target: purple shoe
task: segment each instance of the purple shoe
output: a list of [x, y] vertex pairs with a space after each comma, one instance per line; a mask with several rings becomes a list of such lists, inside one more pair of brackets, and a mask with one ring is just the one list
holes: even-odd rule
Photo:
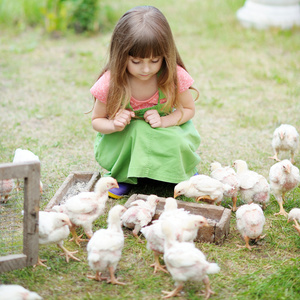
[[108, 193], [111, 198], [118, 199], [122, 198], [122, 196], [127, 195], [130, 191], [132, 187], [132, 185], [127, 183], [118, 183], [119, 187], [120, 188], [114, 188], [109, 190]]

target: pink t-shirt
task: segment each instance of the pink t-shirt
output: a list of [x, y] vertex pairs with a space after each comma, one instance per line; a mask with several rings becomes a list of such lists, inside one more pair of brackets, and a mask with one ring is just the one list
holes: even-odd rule
[[[103, 103], [106, 103], [109, 88], [110, 76], [110, 70], [104, 73], [92, 87], [90, 91], [94, 97]], [[192, 85], [194, 81], [192, 77], [188, 73], [188, 72], [181, 67], [177, 65], [178, 87], [179, 93], [181, 93], [188, 89]], [[158, 90], [154, 95], [147, 100], [141, 101], [131, 97], [130, 101], [131, 107], [132, 105], [133, 110], [137, 110], [154, 106], [158, 103], [159, 95]], [[165, 103], [167, 99], [163, 99], [159, 102]]]

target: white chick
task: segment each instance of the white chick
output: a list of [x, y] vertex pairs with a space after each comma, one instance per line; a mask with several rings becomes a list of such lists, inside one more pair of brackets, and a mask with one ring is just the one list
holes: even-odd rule
[[289, 212], [288, 217], [288, 221], [289, 223], [292, 219], [293, 220], [295, 224], [293, 224], [293, 226], [298, 232], [300, 236], [300, 226], [298, 222], [300, 222], [300, 208], [294, 208]]
[[169, 197], [165, 199], [164, 211], [163, 209], [163, 211], [159, 217], [159, 220], [164, 220], [168, 218], [176, 216], [181, 219], [186, 217], [191, 213], [183, 208], [178, 209], [178, 204], [176, 199], [171, 197]]
[[220, 181], [225, 184], [231, 185], [232, 189], [228, 192], [224, 191], [224, 196], [229, 197], [231, 198], [233, 203], [232, 210], [234, 213], [237, 209], [236, 205], [237, 201], [237, 196], [239, 188], [239, 182], [237, 178], [237, 175], [234, 169], [229, 166], [222, 167], [222, 165], [218, 162], [212, 162], [210, 166], [211, 173], [211, 177]]
[[170, 197], [166, 199], [166, 201], [163, 212], [158, 220], [153, 221], [153, 225], [146, 226], [141, 229], [142, 234], [144, 235], [147, 241], [147, 249], [152, 250], [154, 254], [154, 264], [150, 265], [154, 268], [154, 274], [159, 270], [167, 273], [164, 266], [160, 265], [159, 256], [164, 253], [164, 244], [165, 238], [162, 232], [161, 225], [164, 220], [167, 220], [171, 223], [176, 235], [177, 240], [187, 242], [193, 242], [197, 236], [198, 231], [199, 227], [208, 226], [206, 218], [199, 215], [195, 215], [191, 214], [183, 209], [177, 209], [177, 201], [173, 198]]
[[[63, 246], [63, 241], [68, 238], [70, 233], [69, 226], [72, 225], [68, 216], [63, 213], [53, 212], [39, 211], [39, 244], [55, 244], [64, 251], [64, 254], [68, 263], [70, 258], [71, 258], [77, 261], [81, 261], [77, 258], [73, 254], [79, 252], [77, 251], [71, 252]], [[43, 262], [39, 257], [37, 265], [47, 267]]]
[[206, 218], [200, 215], [194, 215], [182, 208], [178, 208], [177, 200], [171, 197], [167, 197], [165, 203], [164, 210], [159, 218], [160, 221], [167, 220], [173, 223], [174, 228], [176, 232], [176, 236], [179, 241], [189, 242], [193, 242], [196, 238], [198, 233], [198, 229], [201, 227], [208, 226]]
[[[18, 148], [15, 151], [14, 157], [13, 159], [13, 163], [24, 163], [33, 161], [35, 162], [39, 162], [40, 164], [40, 160], [39, 157], [29, 150]], [[43, 185], [41, 181], [40, 182], [40, 191], [41, 195], [43, 191]], [[17, 187], [19, 190], [19, 184], [17, 181]]]
[[265, 217], [263, 212], [261, 208], [258, 204], [252, 203], [250, 204], [245, 204], [241, 206], [237, 209], [236, 216], [237, 229], [240, 233], [245, 241], [246, 245], [238, 247], [245, 247], [251, 250], [251, 246], [249, 244], [249, 240], [253, 239], [257, 241], [265, 236], [261, 236], [263, 231], [263, 227], [265, 223]]
[[132, 232], [135, 237], [142, 243], [142, 242], [139, 237], [138, 234], [142, 227], [143, 227], [150, 223], [155, 213], [156, 207], [159, 201], [159, 198], [155, 195], [149, 195], [146, 201], [141, 201], [138, 202], [137, 201], [138, 205], [131, 205], [123, 215], [122, 214], [121, 220], [124, 226], [134, 230]]
[[184, 195], [190, 198], [194, 198], [197, 202], [201, 200], [209, 203], [219, 205], [223, 198], [225, 192], [230, 192], [233, 188], [227, 184], [224, 184], [218, 180], [206, 175], [194, 175], [189, 180], [180, 182], [175, 186], [174, 191], [174, 198], [180, 195]]
[[19, 285], [11, 284], [7, 285], [0, 285], [0, 299], [3, 300], [42, 300], [43, 298], [35, 292], [30, 291]]
[[269, 178], [271, 191], [278, 203], [280, 207], [280, 211], [274, 215], [282, 215], [287, 216], [287, 214], [283, 207], [284, 199], [285, 194], [290, 191], [297, 187], [300, 181], [299, 169], [295, 166], [287, 159], [286, 159], [271, 166], [269, 173]]
[[92, 228], [93, 222], [103, 214], [105, 210], [105, 206], [108, 199], [108, 190], [117, 187], [118, 189], [118, 183], [114, 178], [110, 177], [102, 177], [96, 183], [94, 192], [82, 192], [70, 198], [62, 205], [52, 207], [53, 210], [66, 213], [69, 217], [72, 224], [72, 226], [70, 229], [73, 236], [73, 239], [79, 246], [81, 241], [88, 241], [85, 239], [81, 239], [81, 236], [78, 236], [76, 232], [76, 227], [80, 226], [83, 227], [85, 233], [90, 240], [93, 234]]
[[180, 242], [176, 240], [176, 236], [171, 224], [167, 221], [163, 221], [162, 225], [162, 231], [165, 235], [164, 252], [164, 258], [167, 268], [174, 280], [176, 288], [172, 292], [162, 291], [166, 296], [163, 298], [168, 298], [176, 296], [183, 288], [185, 282], [190, 280], [195, 281], [202, 281], [205, 285], [205, 299], [208, 299], [213, 292], [210, 288], [209, 278], [208, 278], [207, 274], [214, 274], [219, 272], [220, 270], [219, 266], [215, 263], [209, 263], [206, 259], [205, 255], [192, 243], [184, 242]]
[[[6, 203], [8, 201], [10, 193], [11, 193], [15, 186], [15, 184], [13, 179], [3, 179], [5, 180], [0, 180], [0, 202], [2, 202]], [[3, 201], [2, 199], [3, 197]]]
[[[89, 266], [96, 272], [96, 276], [88, 276], [88, 278], [93, 279], [100, 281], [106, 279], [108, 283], [116, 284], [121, 285], [125, 285], [125, 283], [120, 282], [116, 279], [114, 274], [118, 263], [120, 260], [122, 251], [124, 244], [124, 237], [123, 232], [121, 226], [121, 222], [120, 218], [122, 214], [126, 211], [125, 207], [121, 205], [116, 205], [109, 211], [108, 220], [108, 228], [96, 231], [90, 240], [87, 245], [88, 259]], [[110, 279], [102, 277], [101, 276], [102, 272], [108, 269], [110, 274]]]
[[248, 166], [246, 162], [242, 160], [236, 160], [233, 165], [235, 167], [240, 186], [239, 192], [240, 192], [242, 200], [248, 204], [253, 202], [258, 203], [262, 205], [263, 209], [265, 209], [270, 197], [270, 187], [267, 179], [263, 176], [254, 171], [248, 169]]
[[276, 128], [273, 134], [272, 143], [272, 147], [275, 153], [274, 156], [270, 157], [272, 159], [279, 161], [278, 155], [280, 151], [290, 151], [291, 155], [291, 159], [290, 159], [293, 164], [295, 163], [294, 156], [295, 153], [297, 149], [299, 142], [299, 135], [295, 127], [291, 125], [287, 124], [283, 124]]

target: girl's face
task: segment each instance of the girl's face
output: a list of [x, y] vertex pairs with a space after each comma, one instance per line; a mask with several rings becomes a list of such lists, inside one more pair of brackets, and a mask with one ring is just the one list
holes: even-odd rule
[[130, 75], [139, 79], [143, 81], [147, 81], [148, 80], [152, 77], [157, 74], [161, 67], [163, 61], [163, 57], [142, 58], [138, 58], [130, 56], [129, 57], [127, 64], [127, 69]]

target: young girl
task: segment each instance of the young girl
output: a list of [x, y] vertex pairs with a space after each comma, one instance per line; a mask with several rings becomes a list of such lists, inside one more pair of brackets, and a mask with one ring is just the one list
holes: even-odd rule
[[130, 191], [132, 184], [138, 184], [138, 178], [148, 178], [164, 182], [175, 183], [188, 179], [197, 172], [196, 167], [201, 158], [195, 153], [200, 143], [200, 137], [191, 120], [195, 112], [194, 100], [190, 90], [194, 81], [187, 72], [176, 48], [170, 27], [165, 17], [157, 8], [150, 6], [140, 6], [127, 11], [118, 22], [111, 37], [109, 60], [98, 80], [90, 90], [95, 98], [95, 103], [92, 114], [92, 126], [98, 132], [94, 147], [96, 160], [105, 169], [109, 171], [108, 175], [116, 178], [119, 183], [119, 188], [110, 190], [110, 197], [119, 198]]

